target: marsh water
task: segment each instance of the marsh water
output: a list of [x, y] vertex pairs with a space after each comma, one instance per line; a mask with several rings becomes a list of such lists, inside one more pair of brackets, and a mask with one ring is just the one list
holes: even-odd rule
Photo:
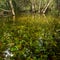
[[[51, 15], [47, 15], [33, 14], [24, 14], [26, 13], [15, 16], [10, 16], [6, 17], [8, 16], [2, 17], [0, 17], [0, 48], [1, 46], [0, 51], [1, 52], [7, 49], [7, 48], [11, 48], [11, 51], [14, 52], [15, 55], [13, 56], [17, 56], [17, 52], [20, 53], [20, 52], [22, 53], [20, 55], [24, 56], [24, 54], [22, 52], [25, 52], [26, 51], [25, 48], [30, 49], [33, 54], [32, 50], [33, 50], [35, 51], [34, 52], [35, 55], [37, 53], [38, 56], [39, 50], [38, 46], [39, 48], [39, 46], [42, 47], [40, 46], [45, 47], [50, 47], [48, 46], [53, 47], [48, 44], [50, 44], [56, 47], [56, 41], [54, 40], [55, 38], [60, 39], [60, 31], [59, 33], [60, 27], [60, 17], [53, 16]], [[53, 51], [52, 49], [51, 53], [53, 54], [53, 52], [58, 53], [60, 53], [59, 51], [60, 49], [58, 46], [60, 46], [59, 44], [57, 45], [58, 49], [56, 49]], [[36, 40], [40, 39], [44, 40], [44, 38], [46, 42], [46, 46], [43, 46], [43, 41], [40, 42], [40, 43]], [[37, 51], [36, 51], [33, 49], [35, 49], [36, 47]], [[32, 53], [29, 53], [29, 57], [31, 54]], [[31, 47], [32, 47], [33, 45], [33, 48], [28, 48]], [[48, 48], [50, 49], [51, 49], [53, 48]], [[43, 48], [46, 49], [47, 49], [47, 48]], [[28, 55], [27, 53], [26, 56]], [[22, 57], [21, 59], [23, 60]], [[36, 56], [34, 55], [32, 55], [34, 56]], [[60, 57], [59, 58], [60, 60]]]

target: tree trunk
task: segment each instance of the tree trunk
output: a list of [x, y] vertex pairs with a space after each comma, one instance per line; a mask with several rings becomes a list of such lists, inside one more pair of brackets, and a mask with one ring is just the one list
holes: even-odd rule
[[9, 0], [10, 8], [11, 6], [12, 15], [16, 16], [15, 15], [14, 8], [13, 7], [12, 0]]
[[52, 1], [53, 0], [50, 0], [47, 5], [42, 12], [43, 12], [44, 15], [46, 11]]
[[35, 12], [35, 2], [36, 1], [32, 0], [31, 5], [32, 3], [32, 12]]
[[42, 1], [40, 0], [39, 2], [39, 6], [38, 13], [41, 13], [41, 7]]

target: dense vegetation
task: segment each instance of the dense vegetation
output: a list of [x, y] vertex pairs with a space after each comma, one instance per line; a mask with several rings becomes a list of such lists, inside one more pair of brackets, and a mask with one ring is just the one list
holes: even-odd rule
[[60, 60], [60, 0], [0, 0], [0, 60]]
[[[10, 10], [13, 12], [10, 12], [14, 15], [15, 15], [14, 12], [15, 10], [15, 14], [17, 11], [18, 13], [22, 11], [27, 11], [25, 12], [31, 11], [29, 12], [33, 11], [32, 12], [44, 13], [49, 12], [55, 14], [53, 13], [58, 14], [59, 13], [60, 15], [59, 10], [60, 12], [60, 6], [59, 8], [60, 4], [60, 1], [58, 0], [16, 0], [18, 1], [14, 0], [0, 0], [0, 10], [2, 10], [6, 11], [7, 12], [6, 10]], [[5, 9], [5, 10], [4, 10], [4, 9]]]
[[59, 19], [53, 18], [51, 17], [53, 16], [46, 16], [48, 17], [41, 16], [37, 14], [38, 15], [26, 15], [24, 16], [20, 15], [19, 18], [17, 16], [16, 21], [12, 21], [12, 19], [8, 17], [9, 18], [4, 18], [4, 20], [0, 20], [1, 21], [2, 21], [0, 24], [0, 60], [3, 60], [4, 58], [8, 59], [7, 58], [4, 54], [3, 52], [7, 50], [11, 52], [13, 55], [14, 56], [11, 56], [7, 54], [5, 54], [11, 57], [11, 60], [50, 60], [48, 59], [53, 60], [53, 59], [56, 60], [60, 60], [60, 57], [58, 58], [60, 50], [60, 46], [59, 42], [60, 38], [60, 30], [59, 32], [60, 28], [60, 23]]

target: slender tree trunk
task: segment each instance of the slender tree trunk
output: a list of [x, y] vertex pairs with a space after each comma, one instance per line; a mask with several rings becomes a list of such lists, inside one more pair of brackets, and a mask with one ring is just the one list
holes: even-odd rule
[[55, 1], [57, 2], [57, 9], [60, 10], [60, 0]]
[[41, 13], [41, 7], [42, 1], [40, 0], [39, 2], [39, 6], [38, 13]]
[[9, 0], [10, 8], [11, 6], [12, 15], [15, 15], [14, 8], [13, 7], [12, 0]]
[[42, 12], [44, 13], [42, 14], [44, 14], [52, 1], [53, 0], [50, 0], [47, 5]]
[[32, 9], [33, 13], [35, 11], [35, 7], [33, 3], [32, 5]]
[[32, 3], [32, 12], [36, 11], [35, 10], [35, 1], [33, 0]]

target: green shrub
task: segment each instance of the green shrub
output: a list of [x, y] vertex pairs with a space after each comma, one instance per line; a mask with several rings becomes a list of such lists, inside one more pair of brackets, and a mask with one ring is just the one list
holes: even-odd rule
[[[11, 60], [15, 60], [13, 59], [20, 60], [47, 60], [51, 58], [49, 57], [50, 55], [52, 59], [53, 56], [57, 56], [54, 54], [56, 54], [55, 49], [57, 47], [57, 43], [55, 39], [56, 38], [58, 38], [60, 36], [59, 33], [55, 32], [59, 29], [60, 29], [59, 23], [60, 24], [58, 19], [54, 18], [50, 16], [47, 16], [47, 18], [42, 16], [38, 17], [39, 15], [32, 16], [28, 15], [30, 16], [26, 15], [28, 16], [24, 15], [26, 16], [23, 15], [22, 17], [16, 18], [16, 20], [14, 23], [11, 18], [6, 18], [8, 19], [4, 18], [4, 21], [1, 22], [0, 26], [2, 26], [0, 29], [0, 52], [2, 52], [9, 48], [9, 51], [11, 51], [13, 55], [13, 57], [11, 57]], [[1, 58], [2, 60], [2, 57]]]

